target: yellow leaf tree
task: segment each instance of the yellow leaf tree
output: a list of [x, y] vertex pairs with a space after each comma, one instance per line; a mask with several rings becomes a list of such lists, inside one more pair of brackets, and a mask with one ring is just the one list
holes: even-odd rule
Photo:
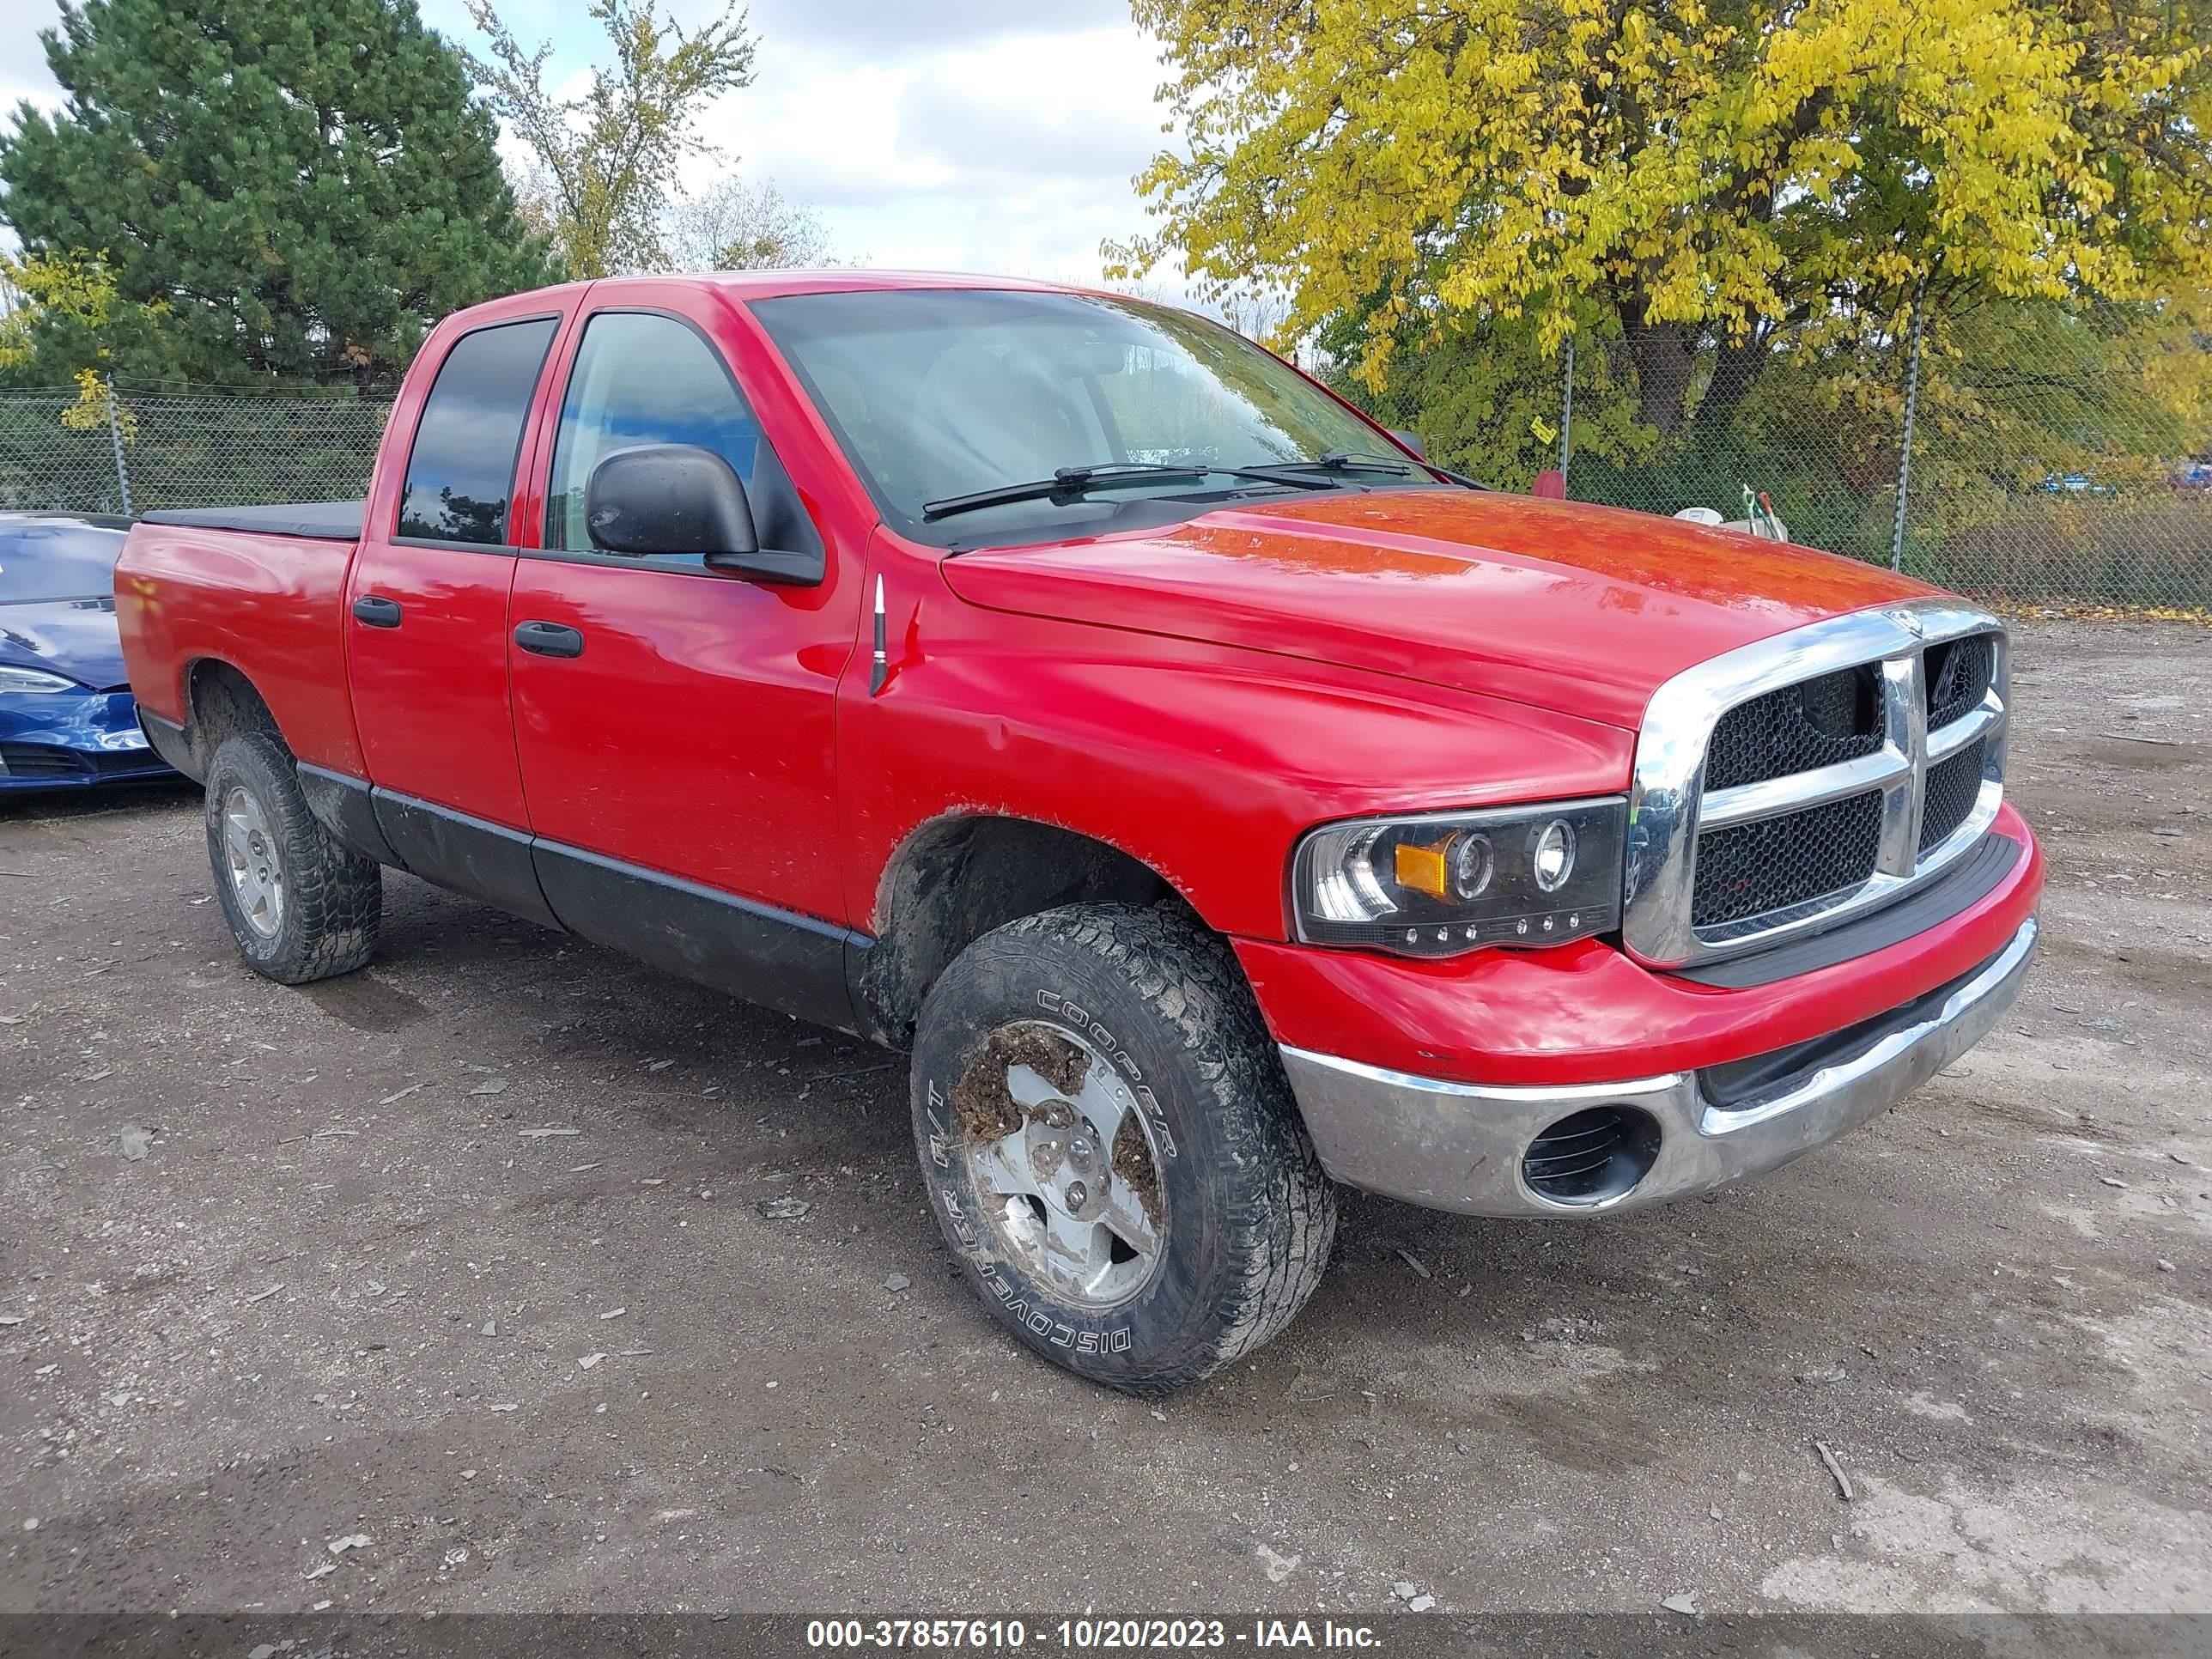
[[1916, 290], [1937, 313], [1984, 301], [2154, 302], [2203, 288], [2212, 271], [2212, 98], [2208, 98], [2208, 9], [2187, 0], [1804, 0], [1784, 4], [1682, 0], [1133, 0], [1137, 19], [1162, 40], [1171, 78], [1161, 90], [1180, 140], [1139, 177], [1157, 217], [1152, 234], [1113, 251], [1133, 275], [1169, 258], [1219, 293], [1264, 282], [1290, 295], [1289, 334], [1335, 332], [1360, 374], [1380, 386], [1394, 354], [1431, 343], [1474, 320], [1549, 356], [1571, 335], [1617, 346], [1641, 422], [1664, 435], [1713, 398], [1738, 396], [1791, 347], [1816, 350], [1894, 327]]
[[0, 374], [30, 369], [39, 359], [40, 346], [47, 337], [65, 331], [76, 365], [107, 366], [112, 352], [109, 334], [121, 306], [112, 276], [102, 255], [79, 251], [19, 256], [0, 253], [0, 282], [10, 293], [10, 302], [0, 315]]

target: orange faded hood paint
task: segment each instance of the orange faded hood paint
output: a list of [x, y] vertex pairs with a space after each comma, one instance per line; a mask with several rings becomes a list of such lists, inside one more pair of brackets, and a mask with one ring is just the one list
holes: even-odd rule
[[1498, 493], [1423, 489], [1335, 494], [1217, 511], [1166, 532], [963, 553], [943, 562], [944, 579], [963, 600], [988, 608], [1237, 646], [1411, 678], [1633, 729], [1656, 687], [1684, 668], [1735, 647], [1826, 617], [1929, 593], [1926, 586], [1857, 562], [1666, 517]]

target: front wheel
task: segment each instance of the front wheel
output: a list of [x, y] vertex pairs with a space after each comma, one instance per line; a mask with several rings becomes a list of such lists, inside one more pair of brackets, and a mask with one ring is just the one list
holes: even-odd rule
[[1136, 1395], [1160, 1395], [1201, 1378], [1269, 1340], [1286, 1325], [1319, 1283], [1333, 1238], [1337, 1206], [1236, 961], [1221, 942], [1170, 913], [1128, 905], [1073, 906], [1011, 922], [971, 944], [932, 988], [917, 1025], [912, 1107], [926, 1183], [944, 1233], [993, 1312], [1033, 1350], [1079, 1374]]
[[218, 899], [244, 958], [257, 972], [285, 984], [301, 984], [363, 967], [374, 952], [380, 922], [381, 888], [380, 866], [338, 844], [313, 816], [300, 787], [292, 759], [273, 738], [256, 732], [227, 737], [216, 749], [206, 775], [206, 837]]

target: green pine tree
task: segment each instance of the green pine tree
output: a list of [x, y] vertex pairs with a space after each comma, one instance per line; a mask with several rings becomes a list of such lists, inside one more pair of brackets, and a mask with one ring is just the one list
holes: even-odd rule
[[[48, 62], [70, 100], [54, 117], [21, 104], [12, 133], [0, 136], [0, 209], [30, 255], [102, 256], [121, 311], [110, 331], [117, 373], [207, 380], [330, 379], [351, 374], [364, 386], [395, 376], [436, 317], [461, 306], [554, 280], [544, 244], [526, 234], [494, 148], [495, 119], [473, 95], [464, 59], [421, 22], [413, 0], [82, 0], [42, 35]], [[33, 354], [36, 372], [59, 380], [83, 365], [55, 361], [77, 331], [57, 328], [52, 354]]]

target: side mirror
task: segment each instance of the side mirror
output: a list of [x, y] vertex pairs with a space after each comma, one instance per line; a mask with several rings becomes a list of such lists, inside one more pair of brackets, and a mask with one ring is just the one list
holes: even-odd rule
[[1391, 436], [1415, 456], [1425, 459], [1426, 453], [1425, 443], [1417, 434], [1408, 430], [1395, 428], [1389, 428]]
[[709, 567], [761, 581], [817, 585], [823, 576], [818, 555], [761, 550], [745, 488], [725, 459], [701, 447], [653, 444], [621, 450], [607, 455], [594, 467], [586, 494], [586, 522], [595, 548], [624, 555], [701, 555]]

